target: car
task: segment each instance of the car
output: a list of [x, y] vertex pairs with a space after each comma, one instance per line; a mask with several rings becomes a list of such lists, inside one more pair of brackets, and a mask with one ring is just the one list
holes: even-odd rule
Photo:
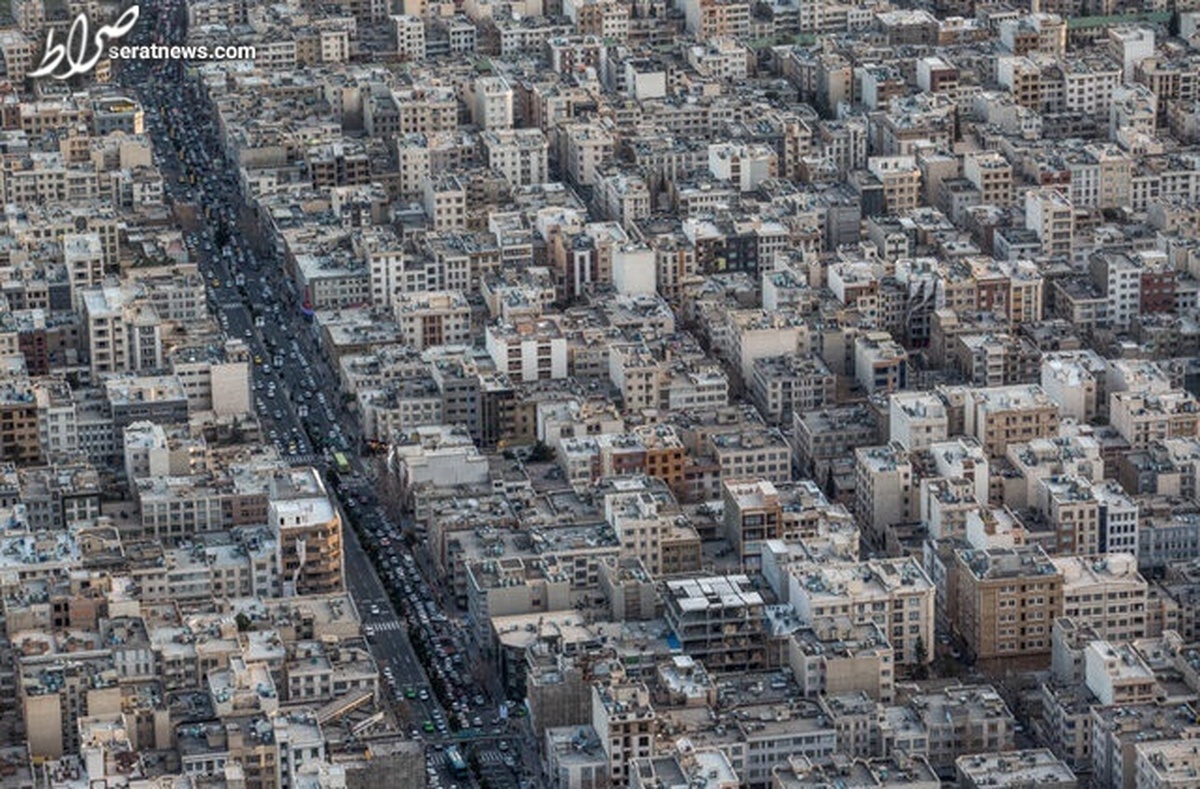
[[422, 727], [426, 734], [431, 734], [435, 731], [435, 727], [431, 720], [425, 720]]

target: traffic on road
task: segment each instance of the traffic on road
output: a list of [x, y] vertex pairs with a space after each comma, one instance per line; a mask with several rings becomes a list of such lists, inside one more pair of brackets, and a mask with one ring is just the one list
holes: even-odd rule
[[[253, 213], [242, 195], [237, 170], [222, 147], [211, 107], [179, 63], [149, 63], [124, 61], [117, 78], [142, 101], [155, 159], [166, 177], [167, 195], [178, 216], [186, 216], [184, 241], [205, 282], [208, 304], [228, 338], [244, 341], [252, 366], [252, 399], [266, 442], [294, 465], [310, 464], [325, 469], [331, 490], [341, 500], [345, 533], [345, 577], [364, 623], [363, 632], [377, 661], [393, 712], [405, 735], [425, 744], [429, 786], [469, 786], [476, 779], [463, 767], [470, 762], [491, 787], [518, 789], [533, 786], [533, 767], [515, 754], [534, 751], [518, 745], [529, 729], [521, 724], [525, 707], [517, 700], [499, 700], [476, 677], [490, 675], [466, 641], [459, 614], [446, 613], [412, 554], [412, 534], [388, 519], [360, 456], [362, 441], [355, 418], [337, 393], [337, 380], [323, 354], [312, 315], [269, 240], [260, 237]], [[147, 14], [154, 40], [170, 41], [181, 35], [185, 25], [180, 4], [170, 2]]]

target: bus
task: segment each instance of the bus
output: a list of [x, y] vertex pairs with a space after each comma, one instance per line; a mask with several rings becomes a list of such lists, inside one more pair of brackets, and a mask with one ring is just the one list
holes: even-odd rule
[[464, 777], [467, 772], [467, 764], [457, 746], [451, 745], [445, 751], [447, 763], [453, 776], [458, 777]]
[[350, 473], [350, 465], [345, 455], [341, 452], [335, 452], [333, 455], [333, 460], [335, 468], [339, 475]]

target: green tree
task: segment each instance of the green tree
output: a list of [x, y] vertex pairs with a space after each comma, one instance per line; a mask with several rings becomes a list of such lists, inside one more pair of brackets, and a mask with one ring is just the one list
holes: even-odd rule
[[529, 456], [529, 461], [536, 463], [549, 462], [554, 460], [554, 453], [552, 449], [542, 441], [538, 441], [534, 446]]
[[914, 670], [914, 677], [917, 679], [926, 679], [928, 675], [928, 667], [926, 663], [928, 656], [927, 648], [922, 637], [918, 637], [914, 650], [916, 662]]

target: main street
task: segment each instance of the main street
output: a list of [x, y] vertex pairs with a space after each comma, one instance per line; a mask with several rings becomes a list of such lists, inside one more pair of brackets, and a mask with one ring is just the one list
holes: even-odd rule
[[[357, 451], [361, 443], [354, 417], [343, 407], [337, 382], [300, 307], [300, 299], [277, 257], [247, 240], [254, 234], [233, 168], [226, 166], [209, 108], [192, 82], [184, 82], [179, 64], [154, 64], [123, 62], [119, 78], [142, 100], [156, 159], [163, 171], [169, 202], [193, 217], [184, 238], [204, 278], [210, 306], [228, 337], [245, 341], [252, 359], [253, 400], [267, 441], [292, 463], [322, 465], [329, 451], [344, 451], [350, 468], [339, 480], [351, 492], [338, 504], [344, 524], [344, 557], [347, 586], [370, 633], [371, 649], [385, 677], [386, 698], [409, 735], [425, 739], [433, 748], [429, 758], [431, 772], [462, 786], [468, 780], [450, 775], [443, 759], [434, 754], [453, 741], [472, 747], [492, 786], [518, 786], [517, 779], [500, 764], [518, 767], [510, 755], [503, 753], [512, 735], [486, 689], [463, 685], [459, 669], [452, 668], [447, 654], [437, 667], [443, 696], [453, 695], [455, 711], [443, 707], [408, 635], [417, 618], [425, 639], [439, 638], [441, 624], [449, 621], [436, 602], [415, 564], [408, 579], [402, 579], [403, 569], [393, 566], [390, 591], [351, 523], [353, 519], [376, 542], [401, 542], [401, 528], [389, 522], [373, 494]], [[157, 18], [158, 35], [164, 40], [184, 27], [178, 6], [167, 5]], [[447, 717], [457, 713], [456, 725], [471, 729], [468, 741], [451, 734]], [[410, 608], [403, 617], [391, 602], [403, 586]]]

